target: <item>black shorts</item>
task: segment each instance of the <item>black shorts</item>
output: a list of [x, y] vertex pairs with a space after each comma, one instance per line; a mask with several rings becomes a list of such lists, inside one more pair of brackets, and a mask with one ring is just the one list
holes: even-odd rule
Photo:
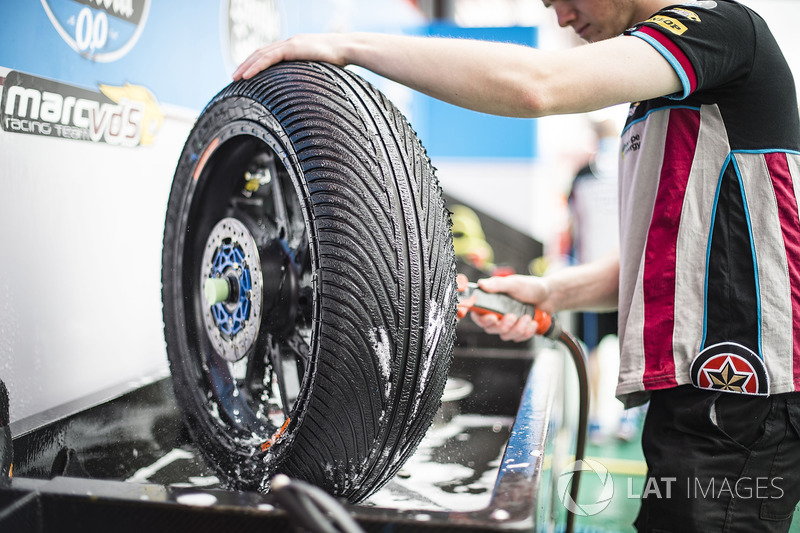
[[648, 476], [642, 489], [641, 509], [635, 524], [639, 531], [655, 532], [788, 531], [795, 508], [800, 498], [800, 392], [762, 397], [707, 391], [688, 386], [681, 387], [653, 392], [643, 430], [642, 445], [648, 468]]

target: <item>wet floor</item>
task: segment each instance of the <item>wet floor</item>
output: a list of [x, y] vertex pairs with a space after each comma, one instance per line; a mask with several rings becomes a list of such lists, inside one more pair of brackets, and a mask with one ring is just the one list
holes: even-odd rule
[[[445, 425], [432, 427], [414, 454], [395, 478], [360, 505], [405, 510], [475, 511], [488, 506], [511, 425], [513, 421], [478, 415], [458, 415]], [[124, 481], [152, 483], [174, 487], [224, 488], [224, 484], [207, 465], [193, 446], [185, 445], [170, 450], [128, 476]]]
[[[47, 427], [15, 438], [15, 476], [45, 479], [58, 475], [138, 483], [152, 483], [172, 487], [225, 488], [225, 484], [207, 464], [192, 443], [182, 425], [172, 392], [170, 379], [165, 379]], [[415, 453], [393, 480], [360, 505], [405, 510], [472, 511], [482, 509], [488, 505], [514, 418], [509, 416], [460, 413], [448, 402]]]

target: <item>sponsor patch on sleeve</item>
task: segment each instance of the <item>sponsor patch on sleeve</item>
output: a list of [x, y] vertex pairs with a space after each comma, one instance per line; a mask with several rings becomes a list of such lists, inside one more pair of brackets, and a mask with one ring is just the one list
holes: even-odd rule
[[677, 35], [681, 35], [686, 32], [687, 28], [683, 23], [674, 18], [661, 15], [656, 15], [647, 20], [666, 29], [672, 33]]

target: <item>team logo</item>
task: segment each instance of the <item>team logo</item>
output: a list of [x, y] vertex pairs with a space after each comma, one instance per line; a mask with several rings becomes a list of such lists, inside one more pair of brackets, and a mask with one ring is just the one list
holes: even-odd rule
[[120, 59], [134, 46], [142, 32], [149, 12], [150, 0], [41, 0], [42, 5], [54, 27], [66, 43], [74, 50], [88, 59], [99, 62], [110, 62]]
[[[576, 461], [563, 470], [557, 481], [557, 491], [559, 499], [566, 509], [577, 516], [592, 516], [601, 512], [610, 504], [614, 491], [613, 479], [605, 466], [598, 462], [588, 459]], [[590, 473], [594, 473], [600, 486], [599, 494], [594, 502], [580, 504], [572, 499], [570, 492], [571, 482], [576, 472], [581, 472], [582, 477]]]
[[724, 342], [709, 347], [702, 351], [694, 360], [691, 365], [690, 372], [692, 383], [699, 388], [711, 390], [744, 394], [765, 396], [769, 394], [769, 383], [765, 365], [760, 357], [749, 349], [739, 344], [730, 342]]
[[150, 91], [141, 86], [126, 84], [122, 86], [100, 85], [100, 93], [11, 70], [3, 82], [2, 98], [0, 102], [0, 124], [4, 131], [104, 143], [114, 145], [130, 147], [152, 143], [164, 117], [155, 98]]

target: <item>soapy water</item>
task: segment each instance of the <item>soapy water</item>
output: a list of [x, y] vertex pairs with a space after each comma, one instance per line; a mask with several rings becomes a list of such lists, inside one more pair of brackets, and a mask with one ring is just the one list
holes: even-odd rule
[[370, 338], [376, 358], [378, 362], [384, 385], [384, 395], [387, 400], [390, 396], [391, 390], [390, 376], [391, 378], [392, 347], [387, 333], [384, 328], [376, 328], [375, 331], [369, 331]]
[[406, 463], [400, 471], [386, 486], [366, 500], [363, 505], [404, 510], [429, 510], [467, 512], [485, 509], [489, 504], [507, 441], [514, 418], [466, 414], [456, 416], [445, 425], [431, 427], [415, 453]]
[[[430, 300], [429, 304], [428, 319], [428, 324], [425, 333], [422, 366], [419, 381], [420, 385], [414, 400], [412, 411], [412, 416], [416, 415], [422, 398], [422, 394], [428, 383], [428, 378], [431, 368], [434, 363], [434, 356], [444, 329], [447, 325], [444, 320], [446, 315], [445, 310], [439, 306], [435, 300]], [[452, 293], [452, 287], [448, 286], [444, 301], [449, 303]]]

